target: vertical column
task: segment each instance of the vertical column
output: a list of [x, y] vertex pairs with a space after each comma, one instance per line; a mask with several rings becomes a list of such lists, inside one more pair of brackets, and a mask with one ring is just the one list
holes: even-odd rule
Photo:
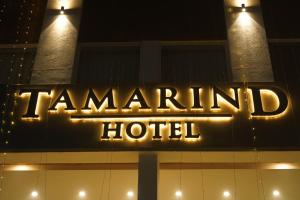
[[[273, 82], [273, 73], [270, 58], [264, 24], [260, 7], [260, 0], [225, 0], [225, 10], [227, 27], [228, 41], [232, 71], [233, 81], [238, 82]], [[241, 8], [244, 3], [245, 8]]]
[[[71, 83], [75, 55], [80, 21], [81, 16], [82, 0], [48, 0], [48, 2], [38, 46], [31, 80], [31, 84], [44, 84]], [[62, 5], [64, 8], [64, 12], [60, 11]]]
[[161, 47], [160, 42], [152, 41], [148, 41], [146, 42], [142, 42], [140, 50], [140, 82], [143, 83], [159, 83], [161, 80]]
[[158, 162], [157, 155], [153, 153], [141, 153], [139, 156], [138, 180], [138, 200], [157, 200], [158, 182]]

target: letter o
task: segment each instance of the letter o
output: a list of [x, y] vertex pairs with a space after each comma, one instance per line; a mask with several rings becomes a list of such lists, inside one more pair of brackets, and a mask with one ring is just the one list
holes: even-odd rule
[[[126, 128], [126, 132], [129, 137], [133, 139], [139, 139], [143, 138], [146, 134], [146, 125], [144, 123], [138, 122], [132, 122], [131, 124], [130, 122]], [[136, 135], [132, 133], [132, 128], [134, 125], [138, 125], [141, 129], [140, 133], [137, 135]]]

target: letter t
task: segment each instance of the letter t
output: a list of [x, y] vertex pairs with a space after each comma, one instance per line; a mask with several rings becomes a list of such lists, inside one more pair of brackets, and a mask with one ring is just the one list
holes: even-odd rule
[[36, 111], [39, 95], [41, 93], [47, 93], [49, 96], [51, 93], [51, 89], [21, 89], [19, 93], [19, 95], [26, 94], [24, 93], [29, 93], [30, 95], [29, 101], [26, 114], [21, 117], [28, 118], [37, 118], [40, 116], [35, 113]]

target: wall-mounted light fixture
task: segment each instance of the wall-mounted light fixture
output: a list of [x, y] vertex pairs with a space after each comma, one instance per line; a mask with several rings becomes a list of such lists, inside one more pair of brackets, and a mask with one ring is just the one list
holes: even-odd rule
[[244, 3], [242, 5], [241, 3], [242, 12], [246, 12], [246, 7]]
[[65, 9], [63, 5], [62, 7], [61, 5], [60, 14], [64, 14]]

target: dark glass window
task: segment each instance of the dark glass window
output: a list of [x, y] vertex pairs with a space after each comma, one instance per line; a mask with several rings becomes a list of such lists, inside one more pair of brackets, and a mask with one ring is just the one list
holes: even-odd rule
[[176, 46], [172, 47], [167, 47], [163, 48], [162, 53], [162, 76], [163, 82], [170, 83], [184, 83], [186, 84], [191, 83], [214, 82], [227, 82], [229, 79], [224, 46]]
[[[289, 97], [290, 95], [291, 104], [293, 108], [293, 113], [297, 119], [299, 119], [300, 119], [300, 108], [299, 104], [300, 100], [300, 49], [300, 43], [282, 42], [273, 42], [269, 44], [272, 63], [275, 80], [283, 85], [287, 90]], [[295, 121], [299, 124], [299, 120]]]
[[95, 1], [88, 0], [84, 2], [84, 7], [80, 33], [80, 42], [108, 42], [113, 41], [124, 42], [131, 41], [154, 40], [207, 40], [226, 39], [225, 19], [224, 14], [223, 0], [211, 0], [207, 1], [191, 0], [180, 1], [178, 0], [153, 0], [149, 1], [131, 0], [132, 1], [117, 0]]
[[300, 29], [299, 22], [300, 16], [299, 7], [300, 5], [299, 0], [262, 0], [261, 2], [264, 20], [267, 34], [268, 38], [300, 38]]
[[96, 83], [114, 85], [126, 83], [127, 84], [138, 83], [139, 77], [139, 47], [95, 47], [82, 47], [80, 51], [79, 63], [78, 76], [78, 83], [90, 84], [94, 84]]
[[269, 44], [272, 63], [275, 80], [279, 82], [288, 83], [292, 85], [296, 84], [300, 85], [300, 43], [277, 43], [273, 42]]

